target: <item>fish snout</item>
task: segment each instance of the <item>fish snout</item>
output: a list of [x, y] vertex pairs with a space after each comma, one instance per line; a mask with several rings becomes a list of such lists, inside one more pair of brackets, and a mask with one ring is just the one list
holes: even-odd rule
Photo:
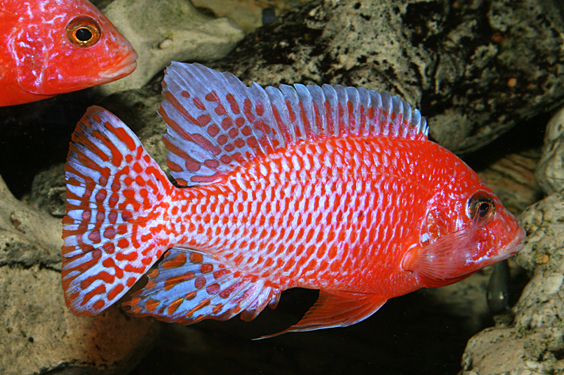
[[138, 56], [137, 52], [135, 50], [131, 50], [131, 53], [125, 56], [120, 62], [113, 66], [109, 69], [99, 72], [99, 76], [104, 80], [110, 82], [119, 79], [128, 75], [132, 73], [136, 69], [137, 63], [136, 61]]
[[509, 258], [521, 250], [525, 246], [522, 242], [526, 236], [526, 232], [519, 224], [514, 216], [503, 206], [499, 208], [499, 220], [495, 220], [491, 229], [492, 233], [496, 235], [493, 237], [498, 239], [498, 255], [494, 258], [498, 261]]
[[507, 257], [510, 257], [514, 255], [523, 249], [524, 245], [523, 241], [526, 236], [526, 232], [523, 228], [519, 226], [517, 230], [516, 234], [513, 240], [504, 247], [500, 253], [503, 254], [507, 254]]

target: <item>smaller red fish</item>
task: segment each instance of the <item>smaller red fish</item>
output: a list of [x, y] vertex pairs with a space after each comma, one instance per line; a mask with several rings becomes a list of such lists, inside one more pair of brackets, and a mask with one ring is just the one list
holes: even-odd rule
[[226, 320], [240, 313], [243, 320], [251, 320], [267, 306], [275, 307], [283, 290], [296, 287], [320, 289], [320, 298], [299, 323], [284, 332], [348, 326], [368, 318], [389, 299], [422, 288], [452, 284], [519, 251], [525, 232], [496, 196], [464, 162], [444, 148], [428, 140], [426, 120], [402, 100], [387, 93], [351, 87], [303, 85], [272, 87], [246, 86], [236, 77], [195, 64], [171, 63], [163, 83], [163, 101], [159, 112], [169, 126], [163, 140], [169, 151], [168, 165], [180, 188], [174, 186], [126, 125], [107, 111], [93, 106], [79, 123], [73, 135], [66, 168], [67, 214], [64, 218], [62, 281], [67, 304], [76, 315], [98, 314], [122, 297], [162, 256], [164, 260], [150, 273], [147, 285], [126, 302], [134, 314], [187, 324], [209, 318]]
[[41, 100], [60, 94], [83, 89], [117, 80], [133, 72], [136, 66], [137, 54], [129, 43], [103, 14], [87, 0], [33, 0], [29, 1], [11, 0], [0, 0], [0, 106], [9, 106]]

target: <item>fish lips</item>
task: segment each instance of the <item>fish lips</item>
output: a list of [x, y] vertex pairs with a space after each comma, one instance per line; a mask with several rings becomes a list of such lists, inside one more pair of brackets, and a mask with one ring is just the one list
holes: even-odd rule
[[134, 51], [127, 55], [118, 65], [99, 73], [99, 77], [105, 82], [110, 82], [126, 76], [130, 74], [135, 70], [137, 66], [137, 62], [136, 62], [138, 55], [136, 51]]
[[521, 227], [519, 227], [517, 232], [513, 240], [500, 250], [498, 256], [494, 258], [494, 262], [493, 263], [510, 258], [511, 257], [516, 254], [523, 249], [525, 245], [523, 241], [526, 236], [525, 230]]

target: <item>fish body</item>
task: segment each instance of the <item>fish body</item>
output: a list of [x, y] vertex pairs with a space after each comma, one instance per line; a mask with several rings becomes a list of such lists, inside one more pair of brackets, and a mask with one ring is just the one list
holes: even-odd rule
[[173, 63], [166, 72], [160, 113], [169, 127], [163, 139], [169, 151], [168, 165], [177, 183], [185, 188], [174, 187], [135, 136], [118, 118], [101, 108], [91, 107], [74, 132], [66, 168], [67, 214], [64, 219], [63, 282], [67, 304], [78, 315], [98, 313], [114, 303], [162, 256], [162, 262], [149, 275], [149, 283], [126, 303], [134, 314], [187, 324], [207, 318], [226, 320], [239, 313], [244, 320], [251, 320], [267, 306], [275, 307], [283, 290], [296, 287], [320, 289], [320, 298], [300, 322], [283, 332], [304, 331], [348, 325], [364, 320], [380, 308], [388, 299], [425, 287], [437, 287], [457, 282], [485, 266], [507, 258], [519, 250], [524, 231], [492, 192], [464, 162], [442, 147], [428, 140], [426, 121], [406, 103], [386, 93], [340, 86], [316, 86], [246, 87], [233, 75], [216, 72], [197, 64]]
[[0, 0], [0, 106], [8, 106], [31, 102], [113, 81], [130, 74], [135, 68], [137, 55], [128, 41], [120, 34], [106, 17], [87, 0]]

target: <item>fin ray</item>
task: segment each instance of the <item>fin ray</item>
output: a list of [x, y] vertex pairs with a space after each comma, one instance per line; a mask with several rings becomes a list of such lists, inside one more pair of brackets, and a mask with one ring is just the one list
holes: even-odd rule
[[416, 247], [406, 254], [405, 260], [402, 263], [402, 267], [406, 270], [411, 271], [416, 273], [419, 283], [423, 287], [429, 288], [449, 285], [462, 280], [470, 276], [472, 274], [464, 274], [460, 275], [462, 269], [471, 258], [471, 253], [473, 248], [479, 240], [476, 228], [476, 224], [471, 226], [443, 236], [431, 244], [421, 247]]
[[181, 185], [203, 185], [219, 181], [228, 173], [260, 157], [303, 142], [316, 142], [330, 137], [361, 136], [383, 136], [422, 140], [427, 138], [428, 129], [425, 119], [405, 102], [387, 93], [350, 87], [322, 85], [282, 85], [278, 88], [270, 87], [263, 88], [254, 82], [249, 88], [232, 74], [218, 72], [201, 65], [174, 62], [166, 70], [163, 85], [163, 100], [159, 112], [167, 124], [167, 134], [163, 136], [169, 152], [168, 161], [173, 176]]
[[66, 208], [67, 213], [63, 220], [63, 258], [62, 281], [67, 305], [76, 315], [87, 315], [99, 313], [120, 298], [164, 252], [163, 244], [155, 242], [151, 228], [173, 187], [153, 159], [148, 155], [135, 135], [119, 119], [100, 107], [90, 107], [79, 122], [73, 135], [65, 171], [67, 189]]
[[249, 275], [240, 275], [210, 255], [193, 250], [178, 248], [173, 248], [168, 251], [159, 267], [149, 275], [149, 282], [145, 288], [133, 294], [132, 299], [123, 304], [131, 307], [131, 312], [139, 316], [153, 316], [163, 321], [190, 324], [206, 319], [227, 320], [240, 313], [242, 319], [248, 321], [253, 319], [268, 305], [276, 304], [280, 295], [280, 290], [272, 286], [267, 286], [266, 281], [255, 276]]
[[322, 290], [316, 303], [309, 309], [301, 320], [296, 324], [278, 333], [261, 337], [261, 339], [277, 336], [285, 333], [296, 332], [302, 332], [339, 327], [346, 327], [360, 322], [368, 318], [384, 305], [388, 298], [380, 296], [346, 292], [328, 292]]

